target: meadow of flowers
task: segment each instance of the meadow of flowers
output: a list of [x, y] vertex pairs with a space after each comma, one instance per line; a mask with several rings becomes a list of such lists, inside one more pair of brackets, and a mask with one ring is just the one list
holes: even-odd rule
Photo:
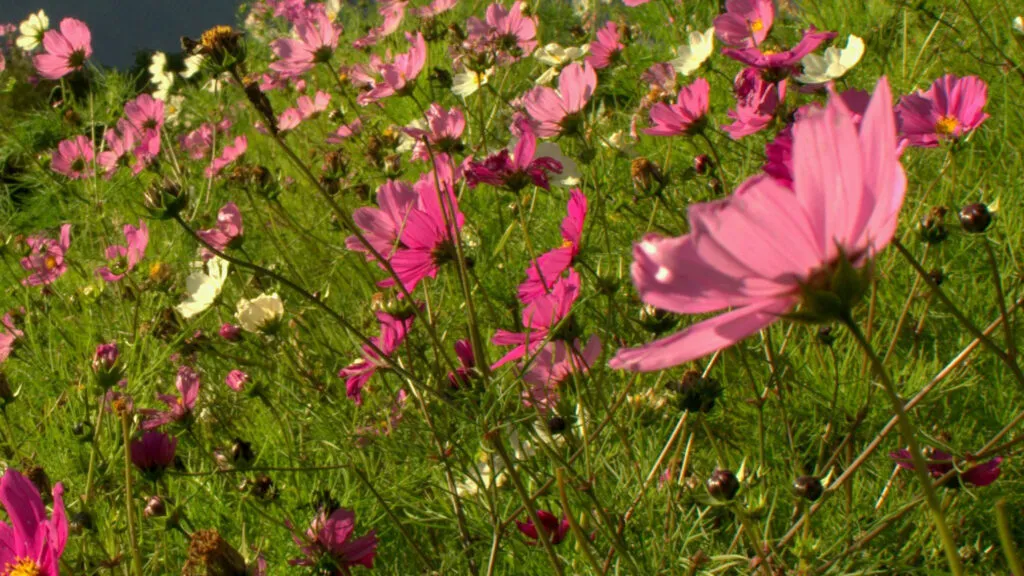
[[260, 0], [244, 7], [238, 22], [183, 33], [181, 52], [142, 53], [135, 68], [115, 72], [93, 61], [90, 23], [36, 11], [0, 27], [0, 575], [448, 574], [1024, 574], [1024, 486], [1020, 480], [1024, 385], [1019, 349], [1024, 207], [1024, 21], [999, 0], [826, 2], [806, 0], [419, 1]]

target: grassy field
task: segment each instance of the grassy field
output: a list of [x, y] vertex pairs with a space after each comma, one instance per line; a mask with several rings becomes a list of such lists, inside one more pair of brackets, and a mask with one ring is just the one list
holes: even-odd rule
[[[547, 139], [578, 166], [577, 183], [507, 188], [455, 178], [454, 192], [465, 220], [455, 243], [425, 252], [440, 267], [409, 292], [377, 285], [390, 273], [347, 245], [354, 210], [376, 204], [376, 189], [390, 179], [416, 184], [445, 145], [454, 162], [481, 161], [518, 140], [510, 131], [524, 95], [548, 66], [530, 56], [499, 58], [486, 86], [461, 98], [450, 87], [471, 57], [454, 58], [470, 17], [484, 18], [486, 3], [465, 0], [434, 18], [418, 18], [409, 6], [398, 30], [364, 51], [350, 45], [383, 20], [374, 2], [345, 2], [334, 20], [345, 25], [337, 51], [281, 87], [242, 90], [282, 59], [272, 43], [293, 34], [288, 14], [240, 17], [238, 42], [223, 35], [196, 76], [174, 78], [152, 159], [108, 176], [70, 178], [53, 164], [61, 142], [81, 135], [99, 147], [138, 93], [154, 91], [145, 57], [133, 71], [109, 71], [90, 65], [57, 80], [34, 80], [33, 62], [8, 33], [0, 117], [0, 314], [12, 312], [13, 352], [0, 366], [0, 460], [46, 487], [61, 481], [71, 530], [60, 564], [61, 574], [245, 574], [234, 555], [202, 547], [213, 528], [257, 571], [262, 558], [267, 574], [357, 574], [322, 539], [306, 544], [318, 566], [289, 566], [304, 554], [297, 543], [317, 514], [350, 509], [357, 520], [348, 540], [375, 531], [374, 571], [397, 574], [955, 574], [917, 478], [888, 455], [907, 446], [880, 375], [842, 323], [777, 322], [730, 348], [669, 369], [639, 373], [607, 366], [616, 351], [674, 333], [704, 317], [659, 312], [641, 302], [630, 276], [634, 244], [650, 232], [673, 237], [689, 232], [688, 206], [722, 198], [763, 167], [766, 147], [805, 104], [828, 100], [824, 90], [804, 90], [790, 77], [786, 97], [764, 130], [734, 141], [722, 129], [736, 103], [732, 82], [743, 65], [723, 55], [721, 41], [693, 77], [678, 76], [678, 87], [705, 77], [711, 86], [707, 129], [699, 136], [648, 137], [648, 67], [673, 59], [691, 31], [705, 31], [722, 11], [716, 3], [657, 0], [632, 8], [616, 0], [574, 10], [575, 2], [530, 2], [539, 44], [588, 45], [608, 21], [621, 24], [622, 54], [601, 71], [577, 133]], [[1000, 477], [984, 487], [947, 473], [935, 490], [964, 574], [1014, 574], [1009, 558], [1024, 539], [1021, 451], [1024, 381], [1017, 356], [1022, 279], [1024, 160], [1024, 33], [1013, 32], [1014, 7], [998, 0], [882, 1], [782, 0], [777, 7], [768, 45], [792, 47], [809, 26], [839, 34], [829, 45], [843, 47], [851, 34], [864, 39], [865, 55], [834, 86], [871, 91], [886, 76], [896, 100], [949, 73], [986, 82], [988, 120], [956, 141], [902, 152], [908, 182], [894, 245], [874, 255], [868, 291], [851, 311], [907, 406], [918, 445], [952, 454], [958, 471], [1000, 456]], [[530, 386], [516, 362], [486, 369], [510, 348], [490, 343], [497, 331], [523, 332], [518, 288], [536, 256], [559, 246], [571, 186], [587, 196], [587, 212], [573, 268], [580, 278], [579, 297], [549, 338], [601, 339], [600, 357], [558, 384], [558, 404], [523, 403]], [[201, 249], [194, 231], [218, 229], [218, 210], [235, 203], [245, 232], [223, 252], [233, 263], [213, 305], [191, 317], [183, 306]], [[182, 366], [201, 381], [195, 405], [171, 399], [183, 416], [158, 428], [177, 440], [176, 457], [162, 475], [131, 466], [131, 449], [164, 394], [177, 395]], [[399, 94], [362, 106], [351, 66], [411, 50], [403, 31], [426, 36], [426, 65]], [[400, 135], [432, 103], [463, 110], [466, 127], [458, 144], [434, 142], [417, 161]], [[24, 285], [28, 236], [58, 237], [61, 224], [72, 224], [62, 276], [44, 286]], [[148, 227], [145, 256], [116, 283], [96, 275], [109, 245], [124, 245], [123, 225]], [[233, 332], [240, 300], [277, 293], [284, 315], [262, 330]], [[330, 104], [292, 129], [275, 135], [264, 107], [275, 118], [318, 90], [330, 95]], [[360, 360], [369, 339], [387, 354], [356, 400], [339, 373]], [[526, 536], [519, 528], [541, 510], [569, 520], [558, 543]], [[985, 203], [995, 216], [984, 234], [966, 234], [957, 218], [962, 206]], [[211, 177], [205, 170], [240, 135], [248, 141], [245, 154]], [[180, 138], [227, 119], [195, 157]], [[412, 323], [407, 336], [379, 335], [382, 311]], [[114, 342], [120, 354], [110, 368], [93, 357], [98, 345]], [[476, 368], [460, 365], [457, 340], [477, 351]], [[337, 141], [328, 137], [358, 118], [362, 132]], [[716, 470], [735, 472], [739, 492], [718, 498], [731, 481]], [[239, 392], [226, 379], [237, 369], [248, 375]], [[182, 197], [181, 212], [153, 207]], [[1009, 518], [1001, 545], [997, 508]], [[0, 574], [27, 576], [11, 563]]]

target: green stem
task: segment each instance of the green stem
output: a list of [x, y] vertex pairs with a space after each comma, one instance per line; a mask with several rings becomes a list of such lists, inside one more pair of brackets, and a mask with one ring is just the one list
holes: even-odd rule
[[996, 504], [997, 526], [999, 536], [1004, 554], [1014, 576], [1024, 576], [1024, 567], [1021, 562], [1015, 551], [1016, 546], [1013, 539], [1006, 509], [1006, 503], [1005, 499], [1000, 499]]
[[125, 494], [130, 545], [132, 553], [134, 569], [136, 576], [142, 576], [143, 572], [142, 565], [142, 558], [137, 537], [136, 516], [132, 490], [133, 485], [130, 440], [129, 418], [127, 413], [122, 413], [121, 418], [121, 425], [123, 438], [125, 473]]

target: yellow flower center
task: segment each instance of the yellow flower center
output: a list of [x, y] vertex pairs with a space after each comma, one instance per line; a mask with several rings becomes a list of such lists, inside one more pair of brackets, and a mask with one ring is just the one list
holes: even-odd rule
[[202, 46], [210, 50], [219, 47], [220, 43], [223, 39], [231, 37], [233, 30], [230, 26], [222, 25], [218, 25], [209, 29], [202, 34], [200, 42]]
[[44, 265], [47, 270], [52, 270], [57, 267], [57, 262], [55, 257], [51, 255], [47, 255], [44, 261]]
[[949, 135], [955, 132], [959, 124], [958, 119], [952, 116], [944, 116], [937, 121], [935, 129], [937, 134], [942, 135]]
[[42, 572], [38, 564], [34, 561], [27, 558], [22, 558], [20, 559], [16, 559], [16, 564], [8, 564], [5, 568], [7, 576], [41, 576]]
[[764, 25], [761, 19], [757, 19], [749, 23], [749, 25], [751, 32], [758, 32], [764, 29]]
[[563, 240], [563, 241], [560, 247], [562, 248], [566, 248], [573, 247], [574, 245], [572, 241], [568, 240]]

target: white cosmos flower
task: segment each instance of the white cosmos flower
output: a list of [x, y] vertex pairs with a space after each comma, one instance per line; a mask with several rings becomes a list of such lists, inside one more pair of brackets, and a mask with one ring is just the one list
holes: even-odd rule
[[562, 68], [574, 61], [579, 60], [588, 54], [589, 50], [589, 45], [565, 48], [556, 43], [551, 43], [539, 48], [534, 52], [533, 57], [549, 67], [535, 82], [537, 84], [547, 84], [557, 77]]
[[199, 72], [205, 60], [204, 56], [200, 54], [196, 54], [187, 57], [184, 59], [185, 69], [181, 74], [182, 78], [190, 78]]
[[29, 15], [27, 19], [19, 24], [19, 36], [16, 40], [16, 45], [24, 51], [31, 51], [35, 49], [41, 44], [43, 35], [49, 29], [49, 18], [42, 9], [37, 12]]
[[688, 77], [699, 69], [712, 53], [714, 48], [715, 28], [711, 27], [702, 33], [698, 31], [691, 32], [688, 36], [688, 45], [680, 46], [677, 50], [677, 57], [669, 62], [678, 73]]
[[151, 59], [151, 63], [148, 69], [151, 77], [151, 81], [157, 88], [153, 95], [157, 100], [166, 101], [171, 87], [174, 82], [174, 73], [167, 70], [167, 55], [162, 52], [155, 52]]
[[338, 18], [337, 17], [341, 10], [341, 0], [327, 0], [324, 3], [326, 15], [327, 15], [329, 20], [334, 21]]
[[1024, 17], [1018, 15], [1013, 21], [1013, 29], [1018, 33], [1024, 35]]
[[489, 77], [495, 72], [493, 67], [482, 73], [467, 70], [458, 74], [454, 75], [453, 80], [452, 92], [459, 97], [465, 98], [475, 93], [484, 85], [488, 83]]
[[277, 293], [269, 294], [262, 294], [253, 300], [240, 299], [237, 305], [236, 318], [242, 328], [250, 332], [272, 332], [284, 314], [284, 308], [283, 303]]
[[634, 145], [632, 139], [624, 131], [620, 130], [613, 133], [601, 142], [606, 147], [624, 153], [622, 154], [631, 155], [634, 150]]
[[175, 308], [185, 319], [189, 319], [206, 310], [212, 305], [220, 293], [226, 280], [230, 262], [214, 256], [204, 264], [200, 261], [193, 264], [194, 270], [186, 279], [186, 299]]
[[865, 47], [863, 40], [855, 35], [849, 35], [846, 47], [841, 49], [833, 46], [826, 49], [824, 55], [809, 54], [802, 59], [803, 74], [794, 78], [799, 82], [806, 84], [823, 84], [841, 77], [850, 69], [858, 63], [864, 53]]

